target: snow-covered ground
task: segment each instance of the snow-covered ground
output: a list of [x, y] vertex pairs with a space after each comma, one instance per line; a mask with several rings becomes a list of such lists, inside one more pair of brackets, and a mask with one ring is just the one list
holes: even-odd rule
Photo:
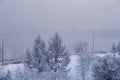
[[112, 55], [119, 56], [119, 54], [117, 53], [114, 54], [110, 52], [109, 53], [103, 54], [95, 54], [96, 57], [101, 57], [101, 58], [108, 55]]
[[[71, 76], [72, 80], [75, 80], [77, 77], [77, 71], [76, 66], [77, 68], [78, 62], [77, 64], [78, 56], [76, 55], [71, 55], [70, 57], [71, 59], [70, 64], [68, 66], [69, 69], [71, 69], [69, 73], [69, 76]], [[22, 63], [19, 64], [12, 64], [1, 66], [0, 67], [1, 68], [3, 68], [4, 72], [10, 71], [12, 74], [13, 76], [15, 72], [17, 69], [23, 70], [24, 68], [24, 64]]]
[[12, 64], [1, 66], [5, 68], [3, 68], [4, 70], [15, 71], [20, 68], [21, 69], [25, 68], [24, 67], [23, 63], [19, 63], [21, 64]]
[[[77, 73], [78, 59], [79, 58], [78, 55], [72, 55], [70, 56], [71, 60], [68, 66], [68, 69], [71, 69], [69, 73], [69, 75], [71, 78], [71, 80], [77, 80], [78, 74]], [[4, 69], [4, 72], [10, 71], [12, 74], [13, 76], [14, 74], [14, 72], [19, 69], [22, 70], [24, 70], [24, 64], [22, 63], [18, 63], [20, 64], [12, 64], [1, 66], [0, 65], [0, 69], [1, 67], [3, 71]], [[108, 54], [95, 54], [95, 56], [99, 57], [103, 57], [107, 55], [111, 55], [109, 54], [114, 55], [110, 53], [106, 53]], [[89, 73], [87, 74], [89, 79], [91, 78], [90, 74], [91, 76], [91, 72], [87, 72]], [[117, 54], [116, 54], [117, 56], [119, 55]]]
[[71, 76], [71, 80], [76, 80], [77, 76], [77, 68], [76, 67], [78, 66], [78, 62], [77, 59], [78, 61], [78, 56], [76, 55], [71, 55], [70, 58], [71, 56], [71, 60], [69, 66], [68, 64], [68, 68], [70, 68], [71, 69], [69, 73], [69, 76]]
[[95, 54], [95, 56], [99, 57], [103, 57], [107, 54]]
[[1, 71], [5, 73], [9, 71], [11, 74], [12, 75], [14, 75], [16, 70], [19, 70], [17, 69], [22, 70], [24, 69], [24, 67], [23, 63], [18, 63], [20, 64], [12, 64], [1, 66], [0, 67], [0, 68], [3, 70]]

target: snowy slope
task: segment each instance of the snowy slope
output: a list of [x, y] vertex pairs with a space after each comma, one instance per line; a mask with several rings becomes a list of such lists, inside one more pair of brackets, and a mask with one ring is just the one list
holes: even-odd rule
[[21, 69], [25, 68], [24, 67], [23, 63], [19, 63], [21, 64], [12, 64], [1, 66], [4, 67], [5, 70], [14, 71], [20, 68]]
[[78, 64], [77, 62], [78, 58], [78, 56], [76, 55], [71, 55], [70, 58], [71, 56], [71, 60], [69, 66], [68, 64], [68, 68], [72, 68], [71, 69], [69, 73], [69, 76], [71, 76], [71, 80], [76, 80], [77, 76], [77, 68], [76, 68]]
[[1, 66], [0, 67], [1, 69], [2, 67], [2, 71], [5, 73], [7, 73], [9, 71], [13, 77], [15, 75], [15, 71], [19, 69], [19, 70], [23, 70], [24, 68], [24, 67], [23, 63], [18, 63], [20, 64], [12, 64]]

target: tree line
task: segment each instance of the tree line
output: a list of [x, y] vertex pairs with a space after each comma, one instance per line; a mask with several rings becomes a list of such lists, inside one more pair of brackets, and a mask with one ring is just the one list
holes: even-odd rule
[[[34, 44], [31, 50], [27, 49], [26, 52], [26, 59], [24, 62], [24, 69], [22, 70], [18, 68], [14, 73], [15, 74], [14, 77], [10, 77], [12, 76], [10, 71], [8, 71], [5, 75], [4, 70], [3, 72], [1, 67], [0, 70], [0, 80], [72, 80], [70, 75], [68, 75], [70, 69], [68, 68], [67, 67], [70, 62], [71, 61], [69, 52], [66, 50], [66, 46], [63, 44], [63, 40], [62, 39], [57, 32], [50, 38], [49, 42], [48, 40], [48, 47], [42, 39], [40, 35], [39, 34], [35, 40], [34, 39]], [[78, 65], [76, 66], [77, 72], [77, 78], [73, 79], [74, 80], [120, 80], [120, 56], [115, 54], [120, 54], [120, 43], [116, 46], [114, 43], [111, 49], [112, 55], [111, 53], [106, 55], [102, 57], [96, 57], [96, 54], [88, 52], [87, 53], [88, 46], [87, 42], [80, 42], [82, 41], [78, 42], [74, 45], [74, 52], [77, 54], [78, 58]]]
[[[70, 61], [70, 59], [68, 51], [66, 50], [66, 46], [64, 45], [62, 40], [58, 34], [57, 32], [56, 32], [53, 37], [52, 36], [48, 42], [48, 46], [46, 49], [46, 46], [44, 42], [41, 38], [39, 34], [38, 37], [35, 39], [33, 47], [31, 51], [27, 50], [26, 52], [27, 56], [26, 55], [27, 60], [25, 62], [26, 66], [33, 70], [34, 69], [40, 74], [44, 72], [55, 72], [56, 74], [59, 73], [66, 74], [66, 77], [69, 70], [68, 71], [67, 67]], [[53, 80], [62, 80], [58, 78], [60, 78], [60, 75], [59, 75], [54, 78], [57, 78]], [[61, 77], [63, 77], [62, 75]]]

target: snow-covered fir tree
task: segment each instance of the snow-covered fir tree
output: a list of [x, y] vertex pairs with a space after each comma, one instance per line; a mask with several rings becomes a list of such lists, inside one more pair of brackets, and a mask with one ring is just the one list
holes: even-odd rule
[[40, 73], [47, 70], [47, 62], [45, 61], [47, 61], [45, 48], [45, 44], [41, 38], [39, 34], [38, 36], [34, 42], [34, 44], [33, 48], [31, 52], [27, 50], [26, 53], [27, 54], [26, 59], [27, 57], [26, 64], [29, 65], [27, 66], [35, 69]]
[[[61, 73], [67, 73], [68, 69], [67, 71], [67, 65], [69, 64], [70, 60], [70, 58], [68, 52], [67, 53], [66, 48], [63, 44], [62, 40], [58, 34], [57, 31], [53, 37], [52, 37], [48, 43], [49, 43], [48, 51], [49, 59], [48, 59], [51, 72], [52, 71], [57, 73], [55, 74], [59, 73], [63, 74]], [[55, 77], [58, 77], [55, 79], [53, 80], [61, 80], [57, 78], [60, 77], [60, 75], [59, 75]]]

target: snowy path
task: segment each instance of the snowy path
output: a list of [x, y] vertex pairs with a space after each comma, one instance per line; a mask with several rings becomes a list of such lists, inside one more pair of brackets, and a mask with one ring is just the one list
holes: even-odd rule
[[76, 80], [77, 76], [77, 71], [76, 66], [77, 68], [78, 62], [77, 64], [78, 56], [76, 55], [71, 55], [70, 58], [71, 56], [71, 60], [69, 66], [68, 64], [68, 68], [72, 68], [71, 69], [69, 73], [69, 77], [70, 75], [72, 80]]

